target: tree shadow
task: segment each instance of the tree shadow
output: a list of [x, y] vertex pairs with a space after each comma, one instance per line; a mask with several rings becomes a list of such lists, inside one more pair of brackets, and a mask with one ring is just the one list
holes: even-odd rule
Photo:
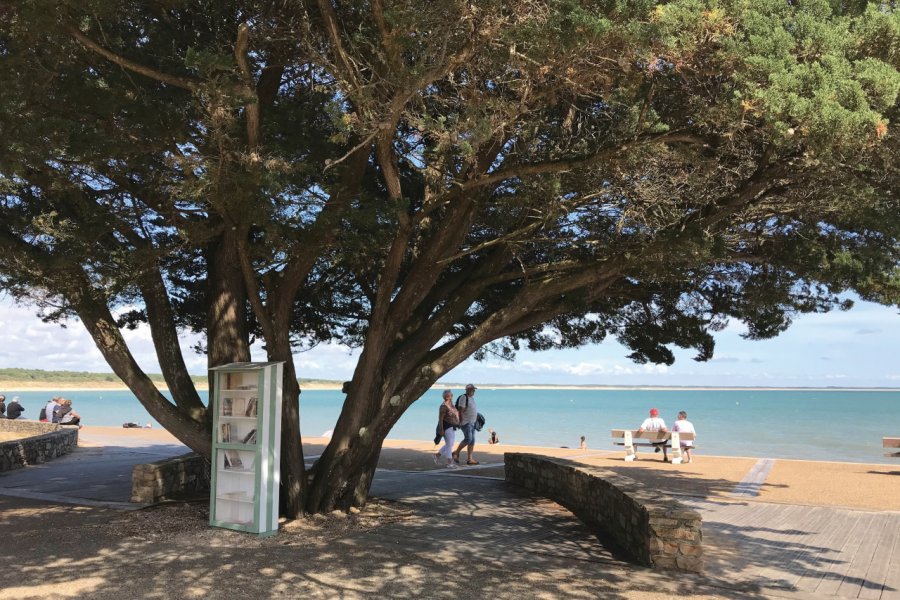
[[[674, 596], [708, 594], [761, 599], [766, 588], [790, 588], [798, 579], [874, 589], [884, 584], [849, 573], [848, 561], [833, 544], [813, 541], [820, 527], [828, 527], [827, 514], [778, 527], [778, 517], [749, 522], [735, 517], [734, 511], [757, 509], [763, 503], [729, 500], [723, 495], [735, 482], [678, 471], [651, 470], [656, 487], [666, 490], [682, 477], [693, 482], [695, 494], [676, 496], [703, 513], [706, 574], [698, 575], [654, 571], [624, 561], [603, 539], [560, 505], [495, 480], [442, 473], [378, 472], [372, 495], [402, 505], [410, 516], [374, 527], [306, 538], [285, 532], [268, 539], [208, 527], [206, 517], [174, 518], [171, 505], [133, 513], [0, 497], [0, 562], [19, 566], [0, 571], [0, 598], [72, 597], [111, 598], [188, 598], [207, 595], [232, 597], [291, 598], [300, 596], [347, 598], [378, 596], [397, 598], [455, 598], [488, 595], [500, 598], [625, 598], [638, 589]], [[802, 507], [806, 513], [833, 509]], [[156, 519], [140, 520], [158, 510]], [[306, 455], [316, 454], [314, 447], [307, 447]], [[417, 450], [423, 461], [431, 458]], [[620, 473], [631, 478], [630, 468]]]
[[[135, 531], [131, 526], [140, 513], [123, 514], [103, 509], [58, 506], [0, 498], [0, 530], [8, 542], [0, 550], [0, 560], [17, 568], [0, 570], [0, 597], [31, 598], [89, 597], [94, 599], [228, 597], [287, 598], [357, 598], [368, 597], [456, 599], [488, 595], [498, 598], [626, 598], [628, 591], [651, 585], [655, 590], [665, 582], [645, 579], [642, 571], [613, 561], [573, 559], [541, 551], [541, 539], [523, 516], [514, 517], [523, 500], [506, 502], [504, 513], [490, 531], [482, 531], [478, 517], [465, 532], [458, 522], [448, 524], [430, 515], [415, 514], [412, 518], [371, 530], [322, 539], [280, 534], [269, 539], [190, 523], [170, 522], [158, 531]], [[526, 541], [514, 557], [503, 551], [500, 532], [514, 527]], [[589, 555], [597, 549], [585, 535], [576, 542], [565, 540], [575, 550], [580, 549]], [[561, 513], [556, 518], [568, 520], [575, 534], [579, 525]], [[463, 559], [466, 540], [476, 552]], [[166, 507], [160, 507], [161, 519], [164, 524]], [[482, 543], [486, 535], [492, 544]]]

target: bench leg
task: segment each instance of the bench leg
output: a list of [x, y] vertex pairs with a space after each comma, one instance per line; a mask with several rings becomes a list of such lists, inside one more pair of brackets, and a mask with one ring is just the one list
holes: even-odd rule
[[625, 450], [626, 454], [625, 459], [626, 462], [634, 461], [636, 459], [635, 450], [633, 443], [632, 435], [630, 431], [625, 431], [624, 436], [624, 442]]
[[681, 464], [683, 461], [683, 457], [681, 448], [680, 443], [680, 436], [678, 432], [671, 432], [671, 442], [672, 456], [671, 460], [672, 464]]

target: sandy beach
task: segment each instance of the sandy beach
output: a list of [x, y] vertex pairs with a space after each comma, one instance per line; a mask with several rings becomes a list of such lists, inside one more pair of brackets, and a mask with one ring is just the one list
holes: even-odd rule
[[[476, 469], [460, 468], [458, 474], [485, 477], [503, 477], [502, 455], [506, 452], [525, 452], [571, 459], [615, 472], [675, 494], [716, 499], [726, 502], [736, 501], [729, 495], [760, 459], [753, 458], [708, 456], [695, 452], [693, 463], [680, 465], [661, 462], [661, 454], [643, 451], [636, 462], [624, 462], [624, 451], [612, 449], [577, 449], [506, 445], [489, 445], [485, 443], [476, 445], [476, 459], [483, 463]], [[900, 461], [895, 465], [793, 460], [777, 459], [757, 497], [751, 499], [741, 498], [740, 502], [754, 501], [871, 510], [900, 511]], [[432, 458], [435, 446], [427, 441], [387, 439], [383, 445], [379, 468], [412, 471], [437, 470]], [[128, 429], [112, 427], [85, 426], [82, 430], [83, 443], [88, 443], [92, 436], [126, 436], [161, 443], [177, 443], [176, 438], [163, 429]], [[319, 456], [328, 441], [326, 437], [308, 437], [303, 440], [305, 457]]]

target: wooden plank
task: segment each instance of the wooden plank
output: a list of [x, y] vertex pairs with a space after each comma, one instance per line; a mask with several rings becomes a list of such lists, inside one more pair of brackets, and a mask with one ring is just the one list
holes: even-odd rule
[[881, 535], [884, 531], [887, 519], [882, 515], [872, 515], [872, 525], [867, 533], [862, 539], [856, 551], [852, 557], [848, 557], [846, 566], [842, 569], [843, 577], [834, 592], [835, 595], [855, 598], [859, 593], [875, 554], [881, 542]]
[[900, 448], [900, 437], [883, 437], [883, 448]]
[[[638, 438], [648, 440], [655, 440], [662, 441], [670, 439], [670, 432], [654, 431], [644, 431], [620, 429], [613, 429], [611, 432], [611, 437], [616, 439], [625, 437], [625, 431], [630, 431], [633, 438]], [[695, 441], [695, 433], [680, 433], [681, 439], [687, 441]]]
[[[867, 538], [874, 534], [875, 519], [872, 514], [860, 513], [860, 525], [858, 529], [839, 550], [835, 550], [833, 557], [828, 564], [828, 568], [820, 574], [818, 583], [815, 592], [824, 596], [835, 596], [841, 584], [854, 559]], [[843, 527], [842, 519], [835, 518], [829, 526], [834, 527]]]
[[[782, 558], [793, 578], [791, 582], [794, 589], [804, 589], [803, 578], [811, 568], [811, 564], [820, 559], [823, 549], [827, 548], [836, 543], [842, 543], [841, 531], [831, 527], [832, 517], [830, 511], [805, 507], [807, 514], [798, 519], [787, 530], [794, 534], [794, 551]], [[805, 587], [812, 588], [808, 583]]]
[[764, 557], [767, 564], [755, 573], [757, 580], [762, 579], [761, 584], [796, 589], [811, 560], [817, 560], [820, 548], [825, 544], [833, 542], [841, 534], [830, 528], [831, 516], [827, 511], [811, 510], [807, 507], [793, 506], [781, 512], [786, 518], [777, 520], [773, 517], [768, 520], [773, 524], [766, 529], [778, 529], [782, 532], [771, 534], [771, 549]]
[[765, 458], [757, 461], [745, 477], [738, 484], [729, 495], [733, 497], [754, 497], [759, 495], [759, 492], [774, 464], [776, 460]]
[[[895, 538], [899, 537], [897, 524], [892, 527], [895, 537], [892, 560], [888, 559], [887, 570], [884, 580], [884, 585], [880, 600], [900, 600], [900, 542]], [[893, 513], [896, 519], [900, 520], [900, 517], [897, 517], [897, 513]]]
[[838, 592], [846, 593], [854, 597], [877, 600], [881, 594], [894, 550], [900, 529], [900, 515], [894, 514], [885, 514], [883, 521], [878, 531], [875, 549], [864, 572], [859, 575], [859, 581], [852, 582], [846, 578]]
[[814, 591], [818, 594], [818, 588], [831, 571], [839, 567], [843, 558], [841, 554], [844, 547], [855, 537], [861, 535], [870, 524], [870, 520], [865, 518], [866, 514], [823, 508], [818, 508], [828, 518], [823, 526], [828, 533], [819, 539], [809, 540], [809, 545], [820, 550], [813, 553], [812, 559], [797, 582], [796, 587], [801, 590]]

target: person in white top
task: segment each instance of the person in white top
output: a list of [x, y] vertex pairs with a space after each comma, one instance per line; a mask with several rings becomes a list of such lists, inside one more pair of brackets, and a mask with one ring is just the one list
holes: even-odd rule
[[[687, 420], [687, 413], [681, 410], [678, 414], [678, 420], [673, 424], [672, 431], [682, 433], [689, 433], [696, 434], [693, 424]], [[685, 457], [684, 463], [690, 463], [692, 459], [691, 452], [693, 442], [688, 440], [682, 440], [680, 444]]]
[[[659, 417], [659, 411], [655, 408], [651, 408], [649, 412], [650, 417], [644, 420], [639, 429], [640, 432], [667, 432], [668, 430], [663, 419]], [[660, 452], [660, 447], [664, 455], [664, 462], [668, 462], [666, 443], [665, 441], [657, 443], [652, 443], [655, 447], [655, 452]]]

